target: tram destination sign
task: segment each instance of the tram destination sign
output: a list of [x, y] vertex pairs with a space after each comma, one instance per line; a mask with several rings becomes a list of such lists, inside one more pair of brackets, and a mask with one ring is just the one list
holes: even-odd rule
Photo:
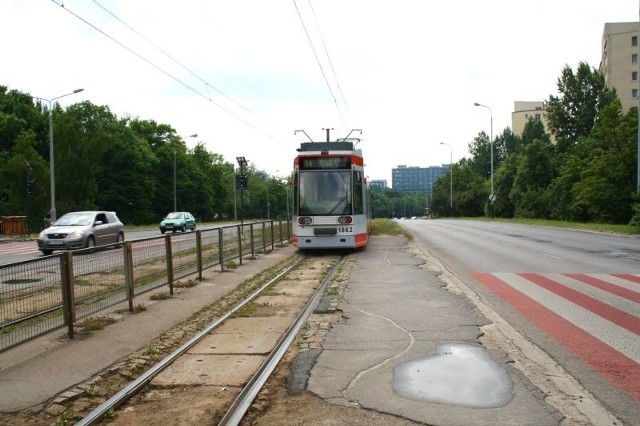
[[351, 156], [331, 156], [329, 157], [301, 157], [300, 168], [302, 170], [309, 170], [332, 169], [351, 169]]

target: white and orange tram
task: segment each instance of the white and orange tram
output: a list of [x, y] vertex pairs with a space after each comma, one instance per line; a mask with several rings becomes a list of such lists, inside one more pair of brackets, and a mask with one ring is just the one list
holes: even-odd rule
[[333, 142], [314, 142], [302, 143], [294, 162], [294, 187], [292, 229], [292, 241], [300, 249], [358, 248], [367, 246], [370, 227], [371, 211], [369, 186], [365, 178], [363, 157], [360, 149], [355, 149], [353, 140], [341, 140]]

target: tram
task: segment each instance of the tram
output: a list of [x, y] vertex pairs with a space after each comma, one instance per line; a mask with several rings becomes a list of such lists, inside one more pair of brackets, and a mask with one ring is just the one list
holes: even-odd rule
[[310, 142], [302, 143], [294, 160], [294, 187], [292, 229], [292, 242], [300, 249], [362, 248], [367, 245], [371, 222], [371, 206], [369, 186], [364, 173], [364, 163], [361, 149], [355, 149], [354, 142], [360, 139], [340, 139], [333, 142]]

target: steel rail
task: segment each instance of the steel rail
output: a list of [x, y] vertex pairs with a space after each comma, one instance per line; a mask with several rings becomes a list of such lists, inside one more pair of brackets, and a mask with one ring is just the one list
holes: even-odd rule
[[338, 260], [324, 279], [314, 294], [309, 300], [296, 319], [280, 339], [273, 350], [231, 405], [222, 419], [218, 424], [222, 426], [234, 426], [238, 425], [250, 407], [253, 401], [268, 379], [277, 365], [283, 357], [300, 330], [316, 307], [320, 299], [324, 293], [324, 289], [334, 276], [339, 265], [341, 265], [345, 258], [344, 254]]
[[158, 363], [144, 373], [106, 401], [100, 405], [74, 425], [78, 426], [93, 425], [99, 421], [111, 410], [116, 408], [138, 392], [150, 382], [154, 378], [181, 356], [207, 336], [213, 330], [219, 326], [238, 310], [253, 300], [268, 287], [300, 264], [306, 257], [302, 256], [298, 261], [291, 265], [259, 288], [224, 315], [211, 323], [204, 329]]

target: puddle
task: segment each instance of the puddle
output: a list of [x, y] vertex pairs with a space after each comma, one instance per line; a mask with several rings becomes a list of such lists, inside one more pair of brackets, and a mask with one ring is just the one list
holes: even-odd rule
[[435, 355], [403, 363], [394, 368], [393, 380], [392, 384], [394, 393], [403, 398], [414, 400], [435, 402], [477, 408], [496, 408], [508, 404], [512, 397], [513, 383], [504, 368], [491, 359], [483, 348], [468, 344], [458, 343], [439, 344]]

